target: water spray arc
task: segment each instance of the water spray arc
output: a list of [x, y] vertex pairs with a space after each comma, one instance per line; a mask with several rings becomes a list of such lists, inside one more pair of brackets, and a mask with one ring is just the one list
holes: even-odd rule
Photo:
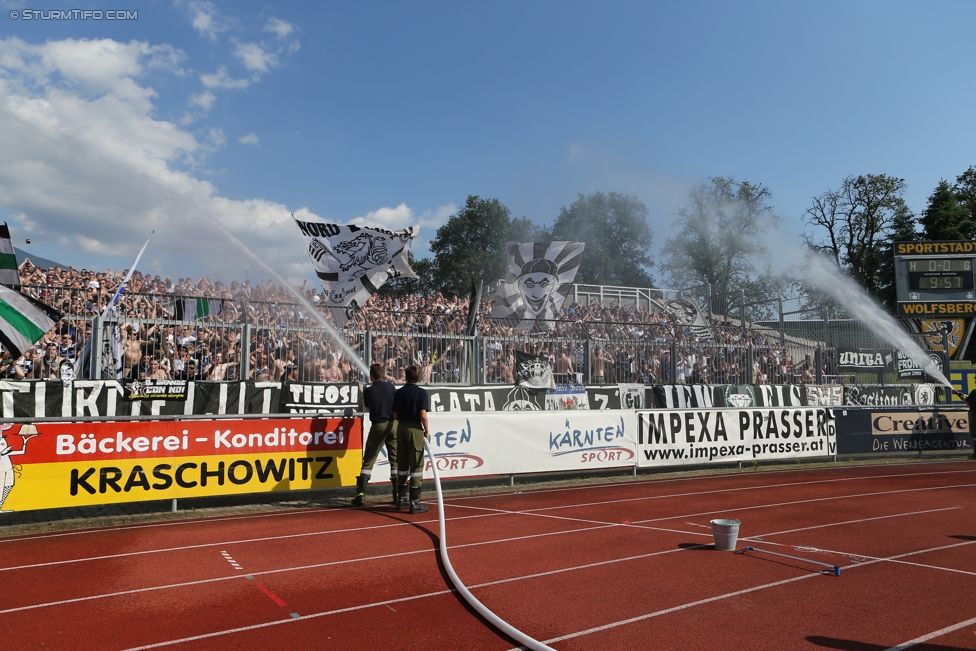
[[174, 192], [177, 200], [187, 205], [190, 209], [208, 219], [239, 249], [263, 269], [268, 272], [277, 283], [288, 290], [322, 326], [354, 366], [368, 376], [369, 367], [343, 339], [316, 307], [307, 300], [303, 293], [290, 285], [272, 268], [246, 246], [213, 216], [178, 194]]
[[885, 341], [901, 350], [929, 375], [948, 387], [953, 388], [948, 379], [926, 352], [919, 347], [897, 321], [881, 309], [861, 286], [847, 276], [832, 262], [820, 255], [811, 253], [807, 255], [805, 275], [818, 290], [829, 296], [864, 323], [871, 331]]

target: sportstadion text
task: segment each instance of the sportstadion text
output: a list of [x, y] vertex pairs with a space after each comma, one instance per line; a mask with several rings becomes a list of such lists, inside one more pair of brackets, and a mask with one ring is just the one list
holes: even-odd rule
[[9, 15], [10, 19], [27, 21], [36, 20], [46, 21], [55, 20], [59, 21], [74, 20], [112, 20], [133, 21], [138, 20], [138, 10], [123, 10], [119, 9], [107, 10], [85, 10], [79, 9], [57, 10], [43, 10], [25, 9], [23, 10], [10, 10]]

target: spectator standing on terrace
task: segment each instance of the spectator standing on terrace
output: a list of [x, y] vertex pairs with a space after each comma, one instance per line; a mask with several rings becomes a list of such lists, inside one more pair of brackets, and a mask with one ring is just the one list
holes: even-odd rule
[[396, 422], [397, 439], [398, 511], [407, 508], [408, 503], [406, 490], [409, 483], [409, 513], [416, 514], [427, 512], [429, 508], [420, 502], [424, 467], [424, 438], [429, 439], [429, 429], [427, 413], [429, 409], [429, 396], [427, 391], [417, 385], [419, 378], [419, 371], [416, 366], [409, 366], [405, 371], [406, 385], [395, 391], [393, 402], [393, 418]]
[[60, 357], [73, 361], [76, 356], [76, 347], [73, 341], [73, 336], [69, 333], [65, 332], [61, 337], [61, 339], [58, 350], [58, 353]]
[[565, 349], [561, 346], [559, 356], [554, 365], [555, 381], [558, 383], [570, 383], [575, 379], [571, 376], [574, 372], [572, 363], [567, 354]]
[[595, 384], [603, 384], [605, 376], [605, 360], [600, 347], [596, 347], [591, 358], [591, 381]]
[[397, 437], [393, 417], [393, 401], [396, 390], [393, 384], [386, 379], [386, 371], [382, 364], [375, 363], [370, 366], [369, 374], [372, 384], [363, 389], [363, 403], [370, 416], [370, 428], [363, 453], [362, 469], [356, 481], [356, 494], [352, 502], [352, 506], [363, 506], [365, 502], [365, 491], [381, 447], [385, 446], [390, 466], [393, 500], [394, 506], [399, 504], [397, 465]]
[[339, 382], [343, 381], [342, 371], [339, 367], [335, 357], [333, 354], [329, 354], [326, 359], [326, 363], [324, 381], [329, 382]]

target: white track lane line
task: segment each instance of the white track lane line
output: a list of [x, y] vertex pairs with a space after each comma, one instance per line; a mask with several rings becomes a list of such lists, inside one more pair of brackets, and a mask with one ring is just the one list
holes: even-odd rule
[[[675, 477], [579, 486], [571, 486], [547, 489], [533, 489], [529, 491], [509, 491], [480, 495], [451, 497], [451, 501], [475, 500], [501, 496], [509, 496], [530, 493], [534, 495], [556, 492], [566, 492], [640, 485], [714, 480], [748, 476], [740, 472], [729, 472], [720, 474], [685, 477]], [[918, 464], [906, 464], [897, 467], [912, 467], [953, 464], [968, 465], [966, 469], [907, 473], [891, 473], [879, 475], [866, 475], [842, 478], [817, 480], [792, 484], [762, 485], [757, 487], [800, 485], [888, 478], [925, 476], [976, 472], [976, 467], [966, 463], [967, 460], [922, 462]], [[763, 471], [763, 476], [790, 473], [837, 472], [845, 470], [859, 470], [867, 468], [877, 468], [892, 469], [896, 466], [886, 463], [848, 467], [834, 467], [770, 470]]]
[[[827, 525], [818, 525], [762, 534], [761, 538], [805, 531], [815, 529], [819, 529], [831, 526], [841, 526], [850, 524], [854, 524], [897, 517], [902, 517], [910, 515], [915, 515], [967, 508], [960, 506], [954, 506], [935, 509], [931, 509], [897, 514], [858, 519], [838, 522]], [[754, 539], [757, 537], [752, 537], [749, 539]], [[766, 542], [760, 540], [757, 542]]]
[[[0, 545], [19, 542], [71, 536], [89, 535], [131, 530], [164, 527], [191, 526], [263, 518], [313, 514], [344, 513], [344, 509], [309, 508], [285, 512], [254, 514], [235, 516], [221, 516], [169, 522], [112, 526], [29, 536], [0, 538]], [[748, 490], [864, 480], [909, 477], [917, 477], [976, 472], [975, 469], [937, 471], [913, 473], [894, 473], [879, 475], [869, 475], [777, 484], [765, 484], [737, 489], [726, 489], [657, 496], [648, 499], [714, 494], [736, 490]], [[638, 485], [674, 483], [717, 479], [743, 476], [738, 473], [683, 478], [655, 479], [637, 482], [600, 484], [589, 486], [531, 490], [533, 495]], [[449, 499], [451, 503], [467, 500], [475, 500], [522, 494], [521, 492], [506, 492], [472, 496], [460, 496]], [[839, 472], [847, 468], [812, 468], [765, 471], [770, 474], [809, 472]], [[857, 468], [892, 468], [888, 464], [857, 466]], [[928, 462], [920, 465], [938, 465], [963, 462]]]
[[[600, 501], [579, 504], [542, 507], [517, 511], [521, 513], [528, 513], [540, 511], [547, 511], [594, 506], [600, 506], [608, 504], [624, 504], [630, 502], [636, 502], [678, 497], [684, 497], [733, 492], [748, 489], [726, 489], [724, 490], [712, 491], [705, 493], [693, 493], [642, 497]], [[931, 490], [942, 490], [950, 488], [958, 488], [976, 486], [976, 482], [966, 484], [944, 485], [919, 488], [915, 488], [855, 494], [856, 496], [867, 495], [878, 495]], [[783, 503], [787, 504], [796, 504], [843, 499], [848, 496], [840, 495]], [[791, 487], [797, 485], [781, 485], [785, 487]], [[770, 486], [777, 489], [782, 486]], [[465, 505], [456, 505], [463, 508]], [[714, 513], [719, 511], [710, 511]]]
[[[411, 523], [397, 522], [397, 523], [321, 531], [238, 539], [163, 548], [62, 560], [0, 567], [0, 572], [102, 560], [174, 552], [212, 547], [308, 537], [406, 526]], [[851, 498], [930, 490], [940, 490], [970, 486], [976, 486], [976, 484], [961, 484], [949, 486], [939, 486], [872, 493], [864, 493], [795, 501], [745, 507], [737, 510], [748, 510]], [[480, 516], [465, 516], [451, 520], [465, 519], [505, 514], [514, 515], [531, 515], [556, 519], [561, 516], [543, 514], [538, 511], [559, 510], [572, 507], [553, 507], [512, 511], [460, 504], [444, 504], [448, 506], [489, 512]], [[710, 511], [638, 521], [626, 526], [635, 526], [641, 524], [727, 512], [729, 509]], [[589, 507], [623, 503], [633, 501], [634, 500], [608, 500], [579, 505]], [[606, 522], [573, 518], [562, 518], [570, 521], [587, 522], [593, 524], [606, 524]], [[700, 535], [696, 532], [676, 531], [690, 535]], [[782, 484], [775, 484], [767, 488], [778, 488]]]
[[[650, 519], [633, 521], [628, 526], [618, 522], [617, 526], [646, 528], [652, 530], [652, 527], [643, 527], [648, 523], [721, 514], [732, 511], [736, 512], [779, 507], [844, 499], [879, 496], [928, 490], [941, 490], [976, 486], [976, 484], [964, 484], [947, 486], [933, 487], [921, 489], [902, 489], [890, 491], [844, 495], [795, 501], [730, 508], [710, 511], [681, 514]], [[589, 523], [600, 523], [605, 521], [590, 520], [581, 518], [574, 518], [543, 513], [540, 511], [559, 510], [570, 507], [554, 507], [543, 509], [530, 509], [519, 511], [514, 511], [467, 505], [450, 504], [457, 508], [485, 511], [500, 514], [525, 515], [536, 517], [566, 520]], [[630, 500], [622, 500], [618, 502], [609, 501], [582, 505], [587, 507], [604, 506], [625, 502]], [[670, 530], [689, 535], [702, 535], [698, 532], [692, 532], [676, 530]]]
[[[219, 582], [241, 578], [240, 574], [220, 577], [138, 588], [37, 604], [0, 610], [0, 615], [15, 612], [132, 594]], [[346, 564], [350, 564], [430, 553], [429, 547], [418, 550], [333, 561], [252, 572], [250, 576], [262, 576], [297, 571], [302, 571]], [[570, 529], [561, 531], [549, 532], [508, 538], [452, 545], [451, 550], [521, 541], [537, 538], [577, 533], [581, 529]], [[612, 527], [616, 525], [604, 524], [599, 526], [587, 527], [582, 530], [590, 531]]]
[[[142, 651], [245, 632], [338, 614], [363, 610], [448, 594], [454, 590], [443, 590], [423, 594], [304, 615], [298, 618], [279, 620], [192, 636], [130, 648], [124, 651]], [[800, 576], [702, 600], [633, 618], [543, 641], [547, 644], [577, 637], [693, 607], [694, 606], [803, 580], [822, 576], [819, 574], [807, 574]], [[541, 573], [469, 586], [471, 590], [499, 584], [530, 579], [620, 562], [685, 551], [695, 548], [684, 548], [650, 553], [622, 559], [617, 559]], [[906, 553], [892, 558], [897, 558], [964, 545], [972, 544], [976, 541], [968, 541], [958, 544]], [[888, 559], [881, 559], [849, 567], [853, 569], [881, 562]]]
[[976, 624], [976, 617], [922, 636], [901, 644], [897, 646], [888, 648], [884, 651], [903, 651], [917, 645], [921, 644], [963, 628]]
[[[483, 583], [470, 586], [469, 589], [476, 589], [524, 580], [537, 578], [624, 562], [645, 559], [650, 557], [682, 552], [707, 547], [703, 545], [691, 548], [673, 549], [647, 553], [628, 557], [597, 562], [588, 564]], [[291, 621], [303, 620], [356, 611], [453, 593], [457, 590], [443, 590], [367, 604], [305, 615]], [[275, 620], [275, 621], [220, 631], [132, 648], [124, 651], [140, 651], [193, 641], [264, 628], [289, 622], [289, 620]]]
[[[0, 568], [0, 573], [16, 570], [37, 568], [93, 561], [230, 545], [298, 538], [406, 526], [411, 523], [397, 523], [365, 527], [301, 533], [233, 540], [140, 551], [20, 565]], [[961, 484], [957, 485], [907, 489], [856, 494], [743, 507], [731, 510], [742, 511], [836, 500], [934, 490], [942, 490], [975, 486], [976, 484]], [[603, 521], [569, 518], [541, 513], [539, 511], [561, 510], [568, 507], [553, 507], [515, 511], [465, 505], [445, 504], [453, 507], [489, 512], [481, 516], [470, 516], [450, 519], [454, 520], [505, 514], [516, 515], [528, 515], [552, 519], [561, 519], [592, 524], [607, 524]], [[704, 516], [728, 512], [730, 508], [713, 511], [701, 512], [637, 521], [629, 525], [618, 524], [615, 526], [636, 526], [675, 519]], [[580, 507], [587, 507], [626, 503], [634, 499], [586, 503]], [[697, 532], [670, 530], [675, 532], [690, 535], [702, 535]]]
[[[240, 578], [236, 576], [229, 576], [153, 586], [36, 604], [0, 610], [0, 615], [21, 611], [146, 592], [213, 583]], [[460, 549], [495, 544], [500, 544], [558, 535], [573, 534], [623, 526], [636, 526], [613, 523], [596, 522], [596, 526], [589, 526], [566, 530], [454, 545], [450, 549]], [[366, 557], [289, 567], [252, 573], [253, 576], [308, 570], [338, 565], [371, 561], [425, 553], [427, 549]], [[809, 530], [856, 523], [869, 520], [909, 516], [945, 510], [951, 510], [963, 507], [950, 507], [946, 509], [937, 509], [896, 514], [861, 520], [825, 524], [802, 529]], [[828, 550], [818, 550], [830, 554], [879, 560], [877, 557], [863, 556]], [[550, 516], [554, 519], [588, 524], [592, 522], [558, 516]], [[937, 566], [922, 566], [927, 568], [963, 572]], [[785, 532], [774, 532], [754, 537], [759, 538], [775, 535]], [[681, 532], [690, 534], [711, 536], [711, 534], [701, 534], [697, 532]], [[648, 527], [638, 526], [637, 528], [654, 530]], [[914, 564], [904, 561], [892, 561], [908, 564]], [[466, 518], [454, 518], [458, 520]]]
[[[702, 605], [781, 585], [815, 577], [821, 577], [821, 573], [814, 573], [755, 587], [689, 603], [608, 624], [542, 641], [547, 644], [568, 640], [638, 622]], [[871, 560], [864, 563], [843, 567], [848, 571], [866, 566], [902, 558], [976, 543], [976, 541], [967, 541], [962, 543], [916, 551], [888, 557]], [[910, 645], [920, 643], [913, 640]], [[908, 647], [894, 647], [899, 650]], [[892, 648], [885, 651], [893, 651]], [[510, 651], [519, 651], [515, 649]]]

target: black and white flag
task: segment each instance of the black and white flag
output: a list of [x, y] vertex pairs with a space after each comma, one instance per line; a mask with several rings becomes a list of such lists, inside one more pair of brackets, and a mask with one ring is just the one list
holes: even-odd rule
[[534, 355], [515, 350], [516, 365], [515, 372], [517, 385], [540, 389], [557, 389], [554, 380], [552, 363], [546, 355]]
[[[415, 226], [396, 231], [367, 227], [295, 220], [301, 231], [305, 247], [324, 291], [326, 305], [330, 308], [347, 308], [351, 306], [360, 306], [387, 281], [396, 278], [417, 278], [407, 261], [412, 239], [419, 235], [419, 229]], [[346, 321], [345, 310], [330, 309], [340, 326]]]
[[0, 284], [11, 286], [20, 284], [19, 269], [17, 264], [15, 252], [12, 243], [11, 238], [7, 224], [5, 222], [0, 225]]
[[516, 328], [522, 330], [537, 331], [551, 330], [560, 310], [571, 290], [583, 253], [585, 243], [560, 241], [548, 243], [523, 243], [511, 242], [507, 243], [508, 263], [505, 278], [500, 282], [496, 292], [495, 304], [491, 313], [492, 318], [518, 320]]

